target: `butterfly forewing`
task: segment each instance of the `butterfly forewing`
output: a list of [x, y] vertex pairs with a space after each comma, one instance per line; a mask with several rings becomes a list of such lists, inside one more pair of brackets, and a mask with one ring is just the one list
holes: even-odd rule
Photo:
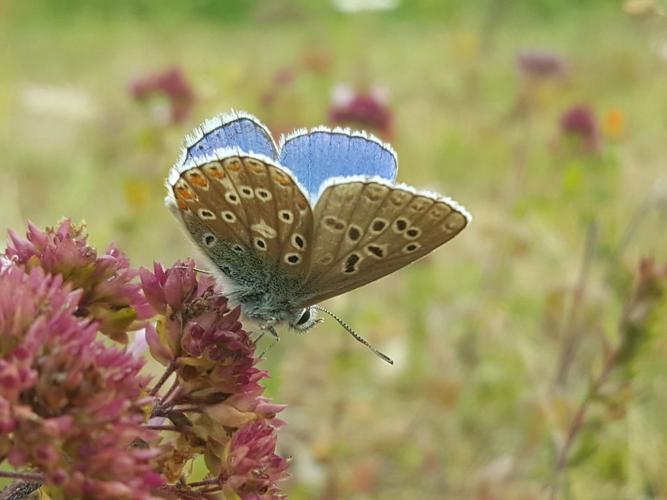
[[309, 203], [293, 178], [284, 170], [259, 157], [252, 155], [233, 155], [184, 169], [172, 187], [179, 213], [195, 242], [203, 248], [215, 264], [227, 275], [226, 269], [244, 267], [243, 259], [249, 255], [266, 263], [265, 269], [284, 269], [286, 273], [297, 275], [304, 274], [308, 266], [307, 251], [312, 231], [312, 214]]
[[340, 294], [382, 277], [422, 257], [458, 234], [468, 224], [467, 216], [455, 203], [429, 195], [416, 193], [408, 189], [373, 181], [335, 183], [323, 192], [314, 210], [314, 244], [311, 267], [306, 287], [312, 294], [307, 303], [312, 304]]

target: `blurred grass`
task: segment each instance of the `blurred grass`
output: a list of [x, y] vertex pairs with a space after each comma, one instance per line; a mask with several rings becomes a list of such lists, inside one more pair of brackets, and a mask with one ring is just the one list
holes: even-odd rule
[[[4, 155], [0, 168], [0, 218], [3, 227], [21, 228], [27, 218], [43, 226], [65, 215], [88, 222], [92, 241], [102, 247], [114, 240], [136, 263], [167, 262], [196, 253], [162, 203], [164, 175], [177, 156], [182, 135], [207, 117], [232, 107], [253, 112], [276, 132], [325, 123], [332, 87], [339, 81], [387, 87], [396, 123], [393, 143], [400, 157], [399, 180], [444, 192], [469, 207], [476, 220], [459, 238], [420, 262], [361, 290], [331, 300], [329, 306], [398, 362], [387, 368], [330, 322], [302, 337], [286, 333], [265, 362], [272, 375], [266, 386], [275, 400], [290, 404], [284, 415], [289, 425], [280, 433], [283, 452], [294, 456], [290, 498], [542, 498], [551, 479], [557, 439], [568, 424], [588, 379], [600, 364], [599, 336], [612, 337], [640, 255], [667, 256], [664, 204], [667, 197], [665, 124], [667, 117], [667, 64], [652, 50], [667, 39], [667, 24], [658, 18], [630, 19], [616, 2], [464, 2], [404, 1], [396, 11], [348, 16], [333, 11], [328, 2], [282, 1], [276, 2], [8, 2], [0, 6], [0, 59], [0, 138]], [[667, 400], [665, 312], [662, 307], [661, 332], [639, 355], [620, 412], [596, 411], [573, 456], [578, 460], [567, 472], [565, 498], [658, 498], [667, 496], [664, 468]], [[199, 98], [188, 123], [167, 126], [154, 120], [150, 107], [132, 101], [127, 87], [134, 78], [173, 65], [181, 66]], [[559, 333], [581, 265], [587, 226], [593, 220], [601, 228], [581, 314], [582, 341], [566, 388], [552, 387], [562, 340]], [[619, 136], [604, 135], [599, 156], [568, 154], [559, 150], [558, 118], [565, 108], [580, 102], [590, 105], [600, 121], [612, 109], [621, 110], [625, 124]], [[517, 50], [542, 46], [566, 56], [572, 71], [566, 80], [539, 84], [527, 116], [514, 117], [520, 83], [514, 61]], [[261, 99], [278, 69], [294, 68], [296, 78], [270, 106]], [[314, 50], [331, 61], [322, 73], [303, 70], [303, 58]], [[632, 237], [626, 247], [618, 245], [630, 227]]]

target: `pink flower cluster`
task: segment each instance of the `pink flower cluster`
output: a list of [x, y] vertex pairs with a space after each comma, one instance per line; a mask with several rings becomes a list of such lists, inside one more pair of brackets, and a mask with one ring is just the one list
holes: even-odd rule
[[[283, 423], [274, 416], [284, 408], [261, 397], [263, 390], [259, 383], [268, 373], [255, 367], [254, 346], [238, 320], [240, 308], [229, 309], [227, 299], [217, 291], [211, 277], [197, 277], [193, 262], [180, 262], [167, 271], [157, 263], [152, 272], [141, 270], [141, 279], [147, 299], [161, 315], [156, 325], [147, 327], [146, 338], [153, 357], [165, 366], [167, 375], [174, 374], [173, 381], [156, 408], [154, 416], [169, 420], [178, 432], [172, 443], [175, 450], [187, 449], [194, 455], [201, 453], [214, 477], [203, 486], [209, 491], [232, 489], [246, 498], [274, 498], [278, 493], [277, 483], [287, 477], [287, 460], [275, 454], [275, 430]], [[185, 462], [181, 450], [167, 468], [181, 474], [179, 465]]]
[[[279, 482], [287, 477], [287, 461], [276, 453], [276, 429], [283, 423], [274, 416], [283, 408], [264, 399], [259, 381], [268, 374], [255, 367], [254, 345], [239, 323], [239, 309], [231, 309], [211, 278], [197, 275], [192, 262], [179, 263], [167, 270], [157, 263], [152, 270], [133, 271], [123, 253], [112, 247], [102, 257], [87, 244], [84, 229], [67, 221], [43, 232], [30, 224], [26, 240], [10, 231], [10, 243], [0, 261], [0, 463], [18, 472], [0, 472], [0, 476], [28, 479], [42, 485], [55, 497], [112, 498], [206, 498], [220, 494], [248, 499], [280, 498]], [[150, 377], [141, 374], [145, 362], [123, 347], [132, 332], [143, 327], [151, 355], [166, 367], [162, 378], [150, 389]], [[186, 479], [193, 460], [203, 454], [210, 473], [205, 480], [189, 484]], [[98, 336], [103, 333], [116, 344]]]
[[98, 330], [115, 340], [126, 344], [128, 337], [128, 331], [133, 331], [143, 326], [141, 321], [152, 316], [152, 311], [135, 280], [137, 272], [129, 267], [129, 262], [123, 253], [111, 246], [104, 255], [98, 256], [96, 250], [86, 244], [86, 236], [82, 227], [78, 227], [65, 220], [54, 230], [42, 231], [30, 223], [26, 239], [21, 239], [13, 230], [8, 231], [11, 243], [5, 254], [14, 264], [19, 265], [29, 271], [36, 268], [42, 269], [46, 274], [59, 275], [74, 288], [82, 291], [77, 315], [94, 319], [98, 324]]

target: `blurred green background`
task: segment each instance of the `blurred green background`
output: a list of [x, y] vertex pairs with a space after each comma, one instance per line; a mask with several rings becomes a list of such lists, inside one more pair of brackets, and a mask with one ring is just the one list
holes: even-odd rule
[[[43, 227], [64, 216], [87, 221], [92, 241], [100, 248], [115, 241], [138, 266], [196, 255], [183, 231], [162, 204], [164, 176], [178, 155], [183, 135], [206, 118], [234, 107], [254, 113], [278, 135], [293, 128], [330, 124], [340, 110], [356, 128], [374, 129], [399, 152], [399, 180], [445, 193], [465, 205], [476, 219], [459, 237], [423, 261], [326, 304], [397, 362], [387, 367], [330, 320], [302, 337], [286, 331], [263, 364], [272, 373], [266, 388], [275, 401], [288, 404], [279, 447], [292, 458], [289, 498], [419, 499], [444, 498], [504, 499], [561, 498], [631, 499], [667, 497], [667, 336], [667, 304], [657, 299], [630, 356], [623, 357], [590, 402], [563, 464], [558, 458], [591, 382], [599, 379], [610, 349], [620, 344], [641, 256], [667, 261], [667, 3], [658, 1], [454, 0], [345, 0], [49, 1], [5, 1], [0, 4], [0, 222], [21, 232], [27, 218]], [[355, 99], [375, 105], [373, 113], [355, 108]]]

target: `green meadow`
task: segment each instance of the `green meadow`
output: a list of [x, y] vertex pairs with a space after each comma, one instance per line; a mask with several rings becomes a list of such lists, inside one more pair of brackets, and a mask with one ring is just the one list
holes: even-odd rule
[[[279, 431], [279, 453], [293, 457], [286, 492], [291, 499], [647, 499], [667, 497], [667, 284], [667, 5], [657, 2], [473, 1], [402, 0], [394, 9], [348, 13], [327, 2], [281, 0], [232, 2], [6, 2], [0, 5], [0, 227], [23, 232], [27, 219], [42, 227], [66, 217], [87, 223], [91, 241], [100, 249], [115, 242], [137, 266], [191, 257], [207, 265], [163, 203], [165, 174], [177, 159], [184, 136], [205, 119], [233, 108], [252, 112], [278, 136], [295, 128], [329, 124], [335, 88], [375, 94], [391, 115], [391, 130], [379, 131], [399, 154], [399, 181], [444, 194], [464, 205], [475, 219], [458, 237], [411, 266], [324, 304], [397, 363], [389, 367], [356, 342], [330, 318], [302, 336], [285, 328], [260, 365], [271, 373], [265, 384], [273, 401], [289, 405], [280, 416], [288, 424]], [[173, 118], [173, 101], [160, 91], [138, 99], [132, 85], [170, 68], [179, 70], [192, 94], [183, 117]], [[558, 71], [520, 65], [518, 55], [529, 53], [549, 58]], [[578, 105], [587, 127], [565, 124], [564, 115]]]

